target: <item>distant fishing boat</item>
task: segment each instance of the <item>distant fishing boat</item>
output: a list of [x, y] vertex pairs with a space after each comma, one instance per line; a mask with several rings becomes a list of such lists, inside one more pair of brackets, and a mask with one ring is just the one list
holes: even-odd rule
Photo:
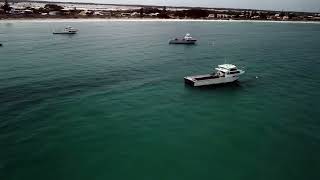
[[197, 40], [192, 37], [188, 32], [183, 38], [176, 38], [169, 41], [169, 44], [195, 44]]
[[216, 72], [212, 74], [200, 75], [184, 77], [185, 82], [186, 84], [190, 84], [192, 86], [198, 86], [215, 85], [219, 84], [230, 83], [238, 80], [241, 75], [245, 73], [245, 71], [238, 69], [235, 65], [229, 64], [221, 64], [223, 65], [219, 65], [216, 69]]
[[67, 27], [62, 31], [58, 32], [53, 32], [53, 34], [75, 34], [79, 31], [78, 30], [73, 28], [74, 27], [69, 26]]
[[0, 45], [1, 46], [2, 46], [1, 42]]

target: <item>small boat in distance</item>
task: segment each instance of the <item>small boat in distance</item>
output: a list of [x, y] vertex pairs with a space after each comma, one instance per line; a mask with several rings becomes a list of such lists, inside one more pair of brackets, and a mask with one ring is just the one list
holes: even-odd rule
[[67, 27], [62, 31], [60, 32], [53, 32], [53, 34], [75, 34], [79, 31], [78, 30], [73, 28], [74, 27], [69, 26]]
[[188, 32], [184, 37], [185, 38], [176, 38], [169, 41], [169, 44], [195, 44], [197, 40], [192, 37]]
[[184, 79], [185, 83], [190, 85], [193, 86], [198, 86], [215, 85], [219, 84], [230, 83], [238, 80], [240, 76], [241, 75], [245, 73], [245, 71], [243, 70], [238, 69], [235, 65], [229, 64], [221, 64], [223, 65], [219, 65], [216, 69], [216, 72], [211, 74], [202, 75], [190, 76], [184, 77]]

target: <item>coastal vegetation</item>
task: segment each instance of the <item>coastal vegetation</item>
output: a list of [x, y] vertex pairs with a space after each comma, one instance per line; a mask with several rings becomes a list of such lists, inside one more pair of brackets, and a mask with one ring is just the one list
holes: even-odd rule
[[1, 10], [2, 9], [4, 13], [9, 13], [12, 8], [10, 6], [7, 0], [5, 0], [4, 4], [1, 6]]
[[34, 3], [30, 2], [22, 4], [22, 2], [8, 4], [7, 0], [1, 5], [0, 16], [1, 19], [16, 18], [93, 18], [149, 18], [172, 19], [202, 19], [243, 20], [265, 20], [288, 21], [320, 21], [320, 14], [315, 13], [303, 12], [274, 11], [262, 10], [238, 9], [199, 8], [185, 7], [172, 7], [150, 6], [135, 6], [111, 5], [118, 8], [103, 7], [95, 8], [90, 4], [72, 3], [68, 5], [68, 3], [40, 3], [38, 2]]

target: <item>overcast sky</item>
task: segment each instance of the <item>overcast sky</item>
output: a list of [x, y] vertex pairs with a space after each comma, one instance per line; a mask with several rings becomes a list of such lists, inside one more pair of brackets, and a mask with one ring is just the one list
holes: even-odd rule
[[[60, 0], [61, 1], [88, 2], [105, 3], [128, 4], [146, 4], [151, 5], [184, 6], [191, 6], [214, 7], [238, 8], [253, 8], [257, 9], [278, 10], [288, 10], [303, 11], [307, 11], [320, 12], [320, 0]], [[53, 0], [58, 2], [59, 0]]]

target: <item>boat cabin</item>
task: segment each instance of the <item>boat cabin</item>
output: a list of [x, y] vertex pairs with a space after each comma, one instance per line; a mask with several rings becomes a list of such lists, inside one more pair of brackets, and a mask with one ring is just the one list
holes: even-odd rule
[[74, 27], [69, 26], [65, 28], [65, 31], [68, 32], [77, 32], [79, 30], [72, 28]]
[[193, 37], [188, 33], [184, 36], [183, 40], [188, 41], [195, 41], [197, 40], [193, 39]]
[[224, 65], [219, 65], [218, 68], [214, 68], [217, 70], [217, 74], [226, 75], [224, 74], [229, 75], [236, 74], [240, 73], [240, 72], [235, 65], [229, 64], [222, 64]]

